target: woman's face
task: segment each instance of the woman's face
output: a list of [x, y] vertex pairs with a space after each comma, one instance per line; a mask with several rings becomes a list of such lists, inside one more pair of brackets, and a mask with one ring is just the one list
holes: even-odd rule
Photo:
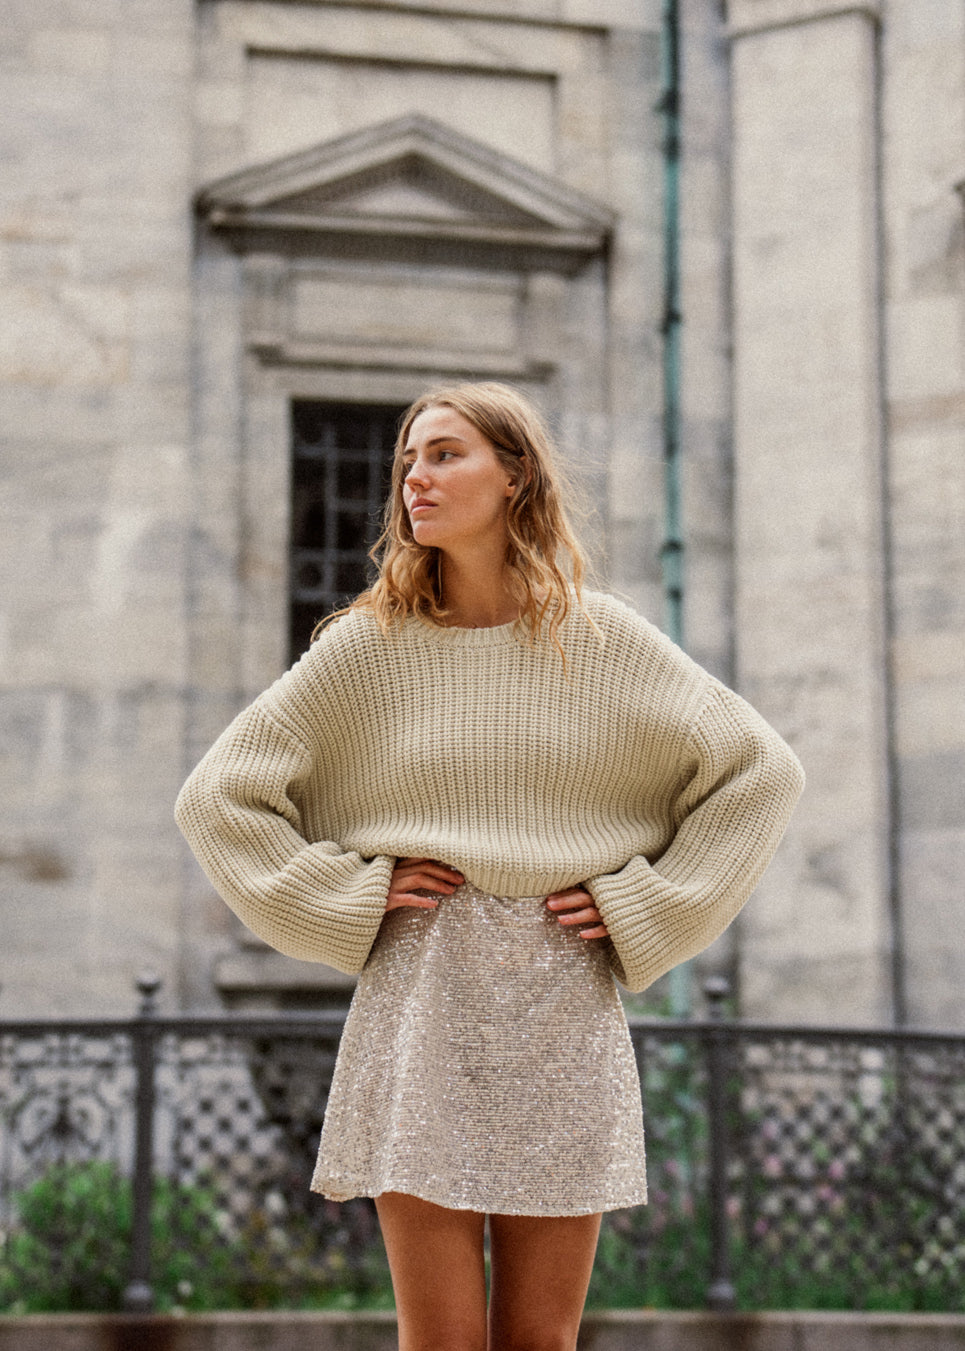
[[502, 465], [489, 439], [455, 409], [441, 405], [426, 409], [412, 421], [403, 455], [406, 473], [403, 485], [403, 500], [414, 538], [420, 545], [437, 548], [451, 555], [490, 549], [504, 556], [506, 543], [506, 506], [516, 486], [511, 471]]

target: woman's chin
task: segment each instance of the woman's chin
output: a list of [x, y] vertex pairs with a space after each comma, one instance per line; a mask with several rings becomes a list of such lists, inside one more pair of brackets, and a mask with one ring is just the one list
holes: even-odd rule
[[413, 537], [417, 543], [426, 547], [439, 547], [441, 542], [440, 532], [433, 528], [433, 523], [419, 518], [410, 522], [411, 529]]

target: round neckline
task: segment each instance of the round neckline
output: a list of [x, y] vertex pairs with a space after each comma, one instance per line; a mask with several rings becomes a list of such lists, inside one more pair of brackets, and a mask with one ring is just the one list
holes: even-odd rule
[[412, 622], [418, 626], [417, 631], [422, 638], [436, 645], [452, 647], [486, 647], [504, 645], [517, 641], [517, 629], [521, 621], [516, 619], [501, 625], [472, 628], [436, 625], [418, 616], [413, 616]]

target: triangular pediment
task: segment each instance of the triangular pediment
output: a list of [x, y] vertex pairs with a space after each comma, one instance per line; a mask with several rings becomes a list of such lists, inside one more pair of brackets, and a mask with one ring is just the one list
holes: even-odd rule
[[517, 226], [545, 227], [546, 221], [510, 200], [478, 185], [465, 177], [443, 169], [425, 156], [414, 152], [382, 164], [275, 199], [272, 205], [275, 210], [319, 216], [337, 214], [386, 220], [394, 218], [467, 224], [474, 221]]
[[538, 171], [425, 117], [412, 115], [390, 121], [219, 180], [199, 193], [198, 208], [214, 228], [259, 229], [398, 235], [517, 243], [538, 242], [583, 252], [599, 249], [613, 224], [612, 213], [590, 199]]

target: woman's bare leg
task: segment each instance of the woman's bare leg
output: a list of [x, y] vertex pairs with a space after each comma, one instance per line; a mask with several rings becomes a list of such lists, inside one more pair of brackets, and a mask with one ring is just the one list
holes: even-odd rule
[[601, 1214], [571, 1217], [541, 1217], [496, 1215], [490, 1216], [491, 1284], [488, 1351], [574, 1351], [597, 1245]]
[[388, 1256], [398, 1314], [399, 1351], [487, 1351], [486, 1294], [483, 1246], [485, 1216], [474, 1212], [448, 1209], [402, 1193], [383, 1193], [375, 1202]]

